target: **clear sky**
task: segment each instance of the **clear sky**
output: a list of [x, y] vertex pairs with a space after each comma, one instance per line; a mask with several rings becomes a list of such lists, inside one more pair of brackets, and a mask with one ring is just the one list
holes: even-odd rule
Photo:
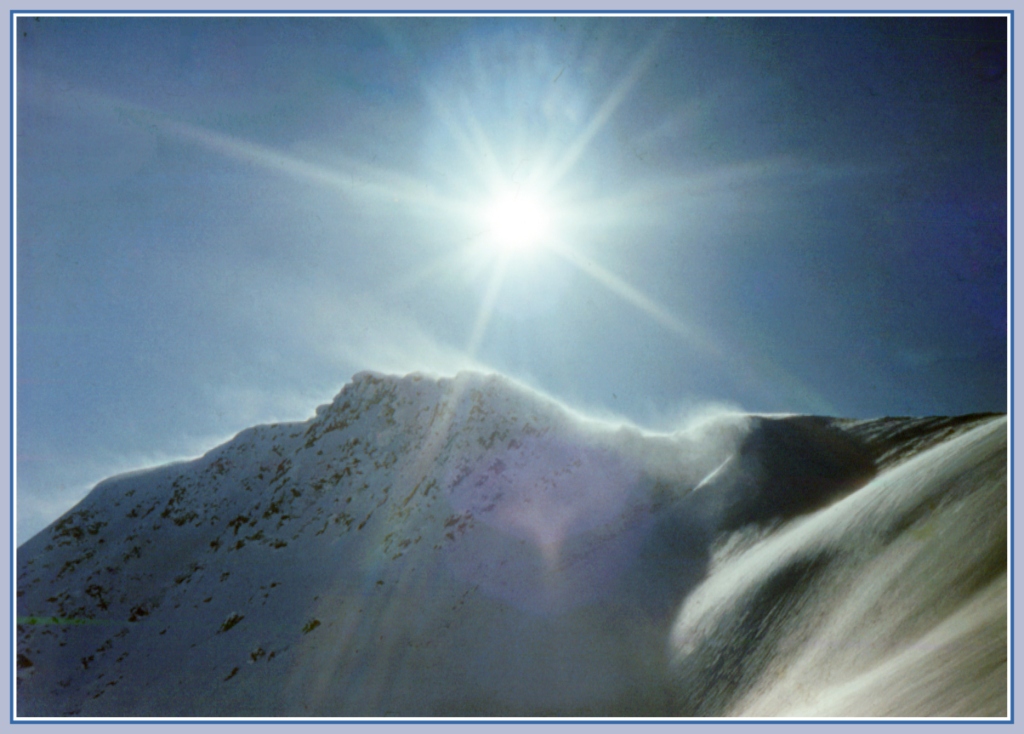
[[1005, 18], [584, 18], [100, 18], [44, 17], [17, 19], [16, 361], [19, 540], [24, 541], [111, 473], [201, 453], [253, 423], [306, 419], [358, 371], [453, 373], [462, 367], [502, 371], [577, 407], [663, 430], [705, 405], [858, 417], [1007, 410], [1007, 51]]

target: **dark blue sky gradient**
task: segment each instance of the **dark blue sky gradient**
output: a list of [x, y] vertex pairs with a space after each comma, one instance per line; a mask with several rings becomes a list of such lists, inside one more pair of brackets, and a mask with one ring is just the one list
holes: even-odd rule
[[[17, 352], [19, 536], [23, 541], [109, 473], [201, 452], [252, 423], [306, 418], [359, 370], [452, 372], [465, 366], [503, 371], [578, 407], [666, 429], [709, 402], [755, 411], [822, 413], [855, 417], [1007, 410], [1007, 95], [1005, 18], [848, 17], [678, 18], [102, 18], [44, 17], [17, 20]], [[481, 249], [473, 209], [496, 180], [531, 185], [565, 162], [549, 196], [563, 250], [509, 263], [501, 277]]]

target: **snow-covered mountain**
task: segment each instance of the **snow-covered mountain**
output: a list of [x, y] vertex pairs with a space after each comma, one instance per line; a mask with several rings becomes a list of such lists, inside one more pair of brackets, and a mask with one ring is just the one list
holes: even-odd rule
[[610, 716], [1007, 716], [1007, 424], [1005, 416], [857, 421], [824, 418], [722, 415], [667, 435], [586, 419], [503, 377], [463, 373], [451, 379], [361, 373], [308, 422], [252, 427], [199, 459], [113, 478], [98, 485], [80, 504], [17, 550], [17, 716], [145, 717]]

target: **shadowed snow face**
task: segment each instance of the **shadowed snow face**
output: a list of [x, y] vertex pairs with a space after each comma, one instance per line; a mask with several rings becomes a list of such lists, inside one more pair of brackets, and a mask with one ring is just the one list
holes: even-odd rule
[[556, 612], [589, 602], [609, 588], [635, 558], [643, 531], [649, 523], [649, 509], [639, 501], [639, 474], [609, 450], [556, 438], [514, 440], [506, 449], [488, 453], [473, 466], [461, 465], [449, 480], [449, 500], [454, 511], [449, 532], [463, 536], [449, 555], [452, 572], [504, 600], [535, 612]]

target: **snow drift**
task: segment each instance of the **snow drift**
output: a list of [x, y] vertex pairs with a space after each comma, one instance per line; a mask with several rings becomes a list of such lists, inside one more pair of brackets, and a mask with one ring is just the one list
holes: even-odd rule
[[502, 377], [463, 373], [450, 380], [362, 373], [309, 422], [255, 427], [194, 461], [112, 478], [17, 551], [17, 717], [139, 717], [620, 716], [1002, 717], [1007, 715], [1007, 427], [1005, 416], [857, 421], [815, 417], [723, 415], [668, 435], [590, 421]]

